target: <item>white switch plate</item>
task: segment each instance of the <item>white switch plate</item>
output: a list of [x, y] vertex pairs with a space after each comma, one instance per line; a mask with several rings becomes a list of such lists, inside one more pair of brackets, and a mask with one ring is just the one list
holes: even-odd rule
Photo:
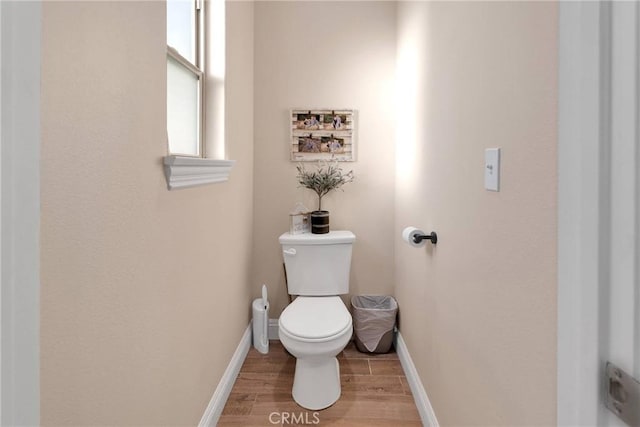
[[492, 191], [499, 191], [500, 165], [500, 148], [491, 148], [485, 150], [485, 189]]

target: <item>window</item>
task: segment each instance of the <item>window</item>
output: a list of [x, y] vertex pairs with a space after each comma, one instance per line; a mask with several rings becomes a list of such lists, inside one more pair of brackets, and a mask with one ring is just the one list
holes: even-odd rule
[[226, 159], [224, 124], [225, 84], [225, 0], [167, 0], [167, 127], [169, 155], [164, 158], [164, 167], [168, 188], [175, 189], [227, 181], [235, 161]]
[[205, 50], [204, 41], [204, 0], [167, 0], [167, 129], [169, 148], [169, 153], [174, 155], [204, 157], [204, 95], [205, 67], [204, 54]]

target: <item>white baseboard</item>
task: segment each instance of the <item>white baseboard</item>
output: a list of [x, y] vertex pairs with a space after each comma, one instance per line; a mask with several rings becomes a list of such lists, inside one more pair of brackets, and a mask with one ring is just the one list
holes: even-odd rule
[[429, 427], [440, 427], [426, 392], [413, 362], [409, 354], [408, 349], [399, 331], [395, 335], [395, 347], [401, 364], [413, 395], [415, 403], [424, 426]]
[[199, 427], [212, 427], [216, 426], [241, 368], [249, 350], [252, 344], [252, 328], [250, 323], [243, 335], [240, 342], [227, 367], [199, 423]]
[[268, 332], [268, 339], [271, 340], [279, 340], [279, 319], [277, 318], [271, 318], [269, 319]]

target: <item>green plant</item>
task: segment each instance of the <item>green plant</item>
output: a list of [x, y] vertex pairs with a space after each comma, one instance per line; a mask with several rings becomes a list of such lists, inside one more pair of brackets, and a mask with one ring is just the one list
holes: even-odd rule
[[318, 196], [318, 210], [322, 210], [321, 204], [323, 196], [334, 190], [339, 188], [348, 183], [352, 182], [354, 179], [353, 169], [346, 173], [338, 166], [337, 162], [333, 163], [323, 163], [319, 162], [316, 171], [307, 171], [301, 163], [297, 167], [298, 172], [297, 179], [300, 186], [313, 190]]

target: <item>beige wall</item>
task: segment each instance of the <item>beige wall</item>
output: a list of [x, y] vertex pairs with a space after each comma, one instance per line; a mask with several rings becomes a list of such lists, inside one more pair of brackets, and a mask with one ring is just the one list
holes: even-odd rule
[[[396, 295], [401, 309], [400, 327], [441, 425], [556, 425], [556, 201], [557, 5], [553, 3], [501, 2], [403, 2], [398, 5], [398, 79], [402, 119], [398, 122], [395, 231]], [[502, 147], [501, 192], [489, 192], [483, 189], [484, 148]], [[401, 229], [409, 224], [437, 231], [440, 239], [436, 247], [413, 249], [400, 240]]]
[[[229, 158], [239, 160], [228, 183], [168, 192], [160, 161], [166, 153], [164, 5], [160, 2], [45, 2], [43, 12], [42, 105], [41, 399], [43, 424], [192, 425], [198, 422], [249, 320], [249, 304], [262, 282], [268, 283], [274, 318], [287, 304], [278, 235], [288, 229], [288, 212], [298, 200], [314, 208], [314, 193], [297, 187], [295, 164], [288, 161], [288, 110], [292, 107], [353, 107], [359, 112], [358, 160], [341, 166], [355, 170], [357, 181], [324, 198], [334, 229], [351, 229], [359, 238], [354, 248], [351, 292], [396, 294], [401, 310], [401, 330], [442, 425], [555, 425], [556, 281], [556, 39], [557, 7], [554, 3], [357, 2], [273, 2], [264, 2], [253, 3], [235, 2], [227, 4], [227, 138]], [[503, 147], [502, 188], [498, 194], [483, 190], [484, 148]], [[400, 231], [409, 224], [438, 231], [440, 240], [436, 248], [413, 249], [400, 241]], [[396, 109], [394, 81], [400, 96]]]
[[253, 169], [253, 130], [243, 124], [252, 120], [253, 5], [247, 2], [228, 6], [228, 157], [238, 161], [228, 183], [167, 192], [161, 161], [166, 152], [165, 71], [165, 11], [163, 2], [43, 2], [43, 47], [42, 70], [41, 389], [42, 425], [193, 425], [197, 424], [249, 321]]
[[278, 317], [287, 302], [278, 236], [289, 229], [289, 213], [297, 201], [303, 201], [308, 208], [317, 208], [317, 199], [312, 191], [297, 187], [295, 163], [289, 161], [289, 109], [299, 107], [355, 108], [359, 114], [357, 162], [340, 164], [345, 170], [354, 169], [356, 181], [323, 198], [323, 208], [331, 211], [331, 229], [351, 229], [357, 236], [353, 254], [351, 289], [353, 293], [391, 294], [393, 290], [393, 257], [394, 129], [393, 80], [395, 68], [395, 5], [390, 2], [256, 2], [255, 53], [255, 110], [254, 241], [253, 282], [255, 289], [262, 283], [268, 283], [272, 306], [271, 317]]

